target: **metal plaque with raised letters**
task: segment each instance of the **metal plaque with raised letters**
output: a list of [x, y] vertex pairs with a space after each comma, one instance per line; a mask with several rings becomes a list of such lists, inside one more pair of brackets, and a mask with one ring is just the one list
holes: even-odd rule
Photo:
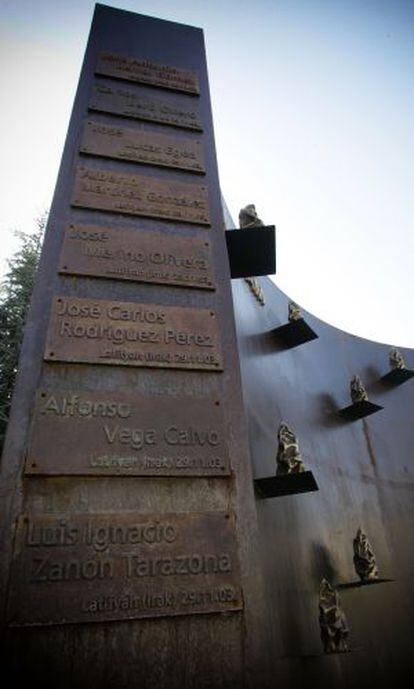
[[114, 124], [87, 121], [84, 128], [80, 149], [81, 153], [131, 161], [146, 164], [186, 170], [201, 173], [205, 173], [201, 140], [184, 137], [175, 137], [137, 129], [128, 128]]
[[116, 54], [108, 52], [104, 52], [99, 55], [95, 71], [97, 73], [121, 79], [123, 79], [193, 94], [199, 94], [199, 87], [197, 72], [168, 65], [160, 64], [147, 59], [138, 58]]
[[189, 237], [125, 228], [111, 228], [89, 225], [70, 225], [65, 231], [63, 247], [60, 259], [59, 272], [66, 274], [84, 275], [208, 289], [214, 289], [214, 283], [210, 242], [198, 237]]
[[135, 512], [121, 514], [66, 514], [42, 516], [22, 516], [18, 521], [8, 609], [8, 622], [14, 626], [93, 622], [240, 610], [242, 604], [235, 536], [234, 518], [225, 512], [142, 515]]
[[92, 110], [109, 113], [125, 117], [148, 121], [152, 121], [176, 127], [199, 131], [203, 129], [198, 111], [196, 107], [196, 102], [193, 98], [184, 104], [167, 100], [161, 100], [150, 98], [134, 90], [126, 85], [111, 85], [100, 83], [94, 85], [92, 97], [88, 107]]
[[84, 299], [61, 296], [54, 299], [48, 332], [44, 359], [51, 361], [62, 361], [151, 367], [219, 370], [223, 369], [219, 330], [215, 312], [208, 309], [166, 306], [157, 304]]
[[93, 169], [81, 166], [77, 168], [72, 205], [82, 207], [119, 213], [175, 220], [202, 225], [210, 225], [210, 220], [207, 190], [206, 186], [181, 182], [171, 181], [140, 175], [113, 172], [109, 170]]
[[110, 391], [98, 392], [41, 390], [37, 393], [26, 463], [26, 474], [71, 475], [175, 476], [220, 476], [229, 474], [229, 458], [225, 440], [222, 406], [218, 398], [176, 397], [135, 394], [122, 394]]

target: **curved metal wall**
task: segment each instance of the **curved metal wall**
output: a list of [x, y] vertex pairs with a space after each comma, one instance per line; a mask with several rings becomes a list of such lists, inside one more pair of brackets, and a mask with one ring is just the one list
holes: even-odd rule
[[[277, 432], [280, 422], [285, 420], [296, 433], [305, 466], [313, 472], [320, 491], [267, 499], [257, 499], [262, 565], [266, 583], [267, 608], [272, 630], [275, 687], [293, 688], [300, 687], [412, 687], [409, 675], [412, 671], [413, 613], [412, 579], [414, 572], [414, 555], [411, 532], [413, 506], [414, 380], [398, 386], [387, 385], [379, 379], [389, 371], [388, 355], [389, 347], [349, 335], [303, 312], [305, 320], [318, 335], [318, 339], [287, 349], [279, 343], [273, 330], [288, 321], [288, 298], [267, 278], [258, 278], [266, 296], [266, 304], [261, 307], [244, 279], [232, 281], [252, 465], [255, 478], [274, 475], [276, 470]], [[350, 653], [329, 655], [323, 654], [318, 621], [319, 582], [325, 576], [334, 585], [351, 583], [358, 579], [353, 566], [353, 539], [359, 526], [365, 531], [374, 549], [381, 578], [393, 581], [340, 589], [341, 602], [350, 627]], [[348, 384], [355, 373], [361, 377], [371, 401], [383, 406], [383, 410], [352, 423], [342, 419], [337, 411], [351, 404]], [[414, 369], [414, 351], [401, 349], [408, 368]]]

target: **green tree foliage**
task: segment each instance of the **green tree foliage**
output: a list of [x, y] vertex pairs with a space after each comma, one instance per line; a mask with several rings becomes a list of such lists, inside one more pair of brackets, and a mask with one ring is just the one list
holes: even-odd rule
[[6, 431], [12, 395], [17, 371], [20, 348], [22, 343], [24, 327], [36, 274], [47, 216], [46, 212], [36, 222], [37, 228], [33, 234], [28, 234], [21, 232], [15, 232], [20, 241], [20, 248], [8, 261], [8, 270], [0, 286], [0, 453], [2, 448]]

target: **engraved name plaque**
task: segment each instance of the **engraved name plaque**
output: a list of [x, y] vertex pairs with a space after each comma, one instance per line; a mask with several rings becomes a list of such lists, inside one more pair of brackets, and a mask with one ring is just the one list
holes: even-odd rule
[[192, 94], [199, 94], [199, 88], [198, 77], [196, 72], [172, 66], [160, 64], [150, 60], [131, 57], [107, 52], [103, 52], [99, 56], [95, 70], [96, 73], [127, 80], [151, 85]]
[[201, 173], [205, 172], [202, 151], [201, 140], [170, 136], [98, 122], [88, 121], [85, 125], [80, 150], [83, 153], [159, 166], [181, 169]]
[[141, 120], [158, 122], [176, 127], [199, 131], [203, 129], [198, 112], [195, 107], [193, 98], [185, 104], [149, 98], [137, 92], [125, 85], [110, 85], [98, 83], [94, 87], [89, 109]]
[[18, 522], [8, 610], [9, 624], [15, 626], [92, 622], [240, 610], [242, 606], [233, 517], [226, 513], [142, 515], [133, 512], [126, 514], [68, 514], [48, 516], [22, 516]]
[[156, 304], [73, 298], [61, 296], [54, 299], [47, 337], [45, 360], [156, 367], [215, 370], [222, 370], [222, 360], [219, 331], [215, 312], [205, 309], [164, 306]]
[[210, 289], [214, 289], [214, 284], [210, 243], [198, 237], [187, 237], [135, 230], [127, 228], [109, 228], [86, 225], [70, 226], [66, 228], [60, 262], [59, 271], [64, 274], [86, 275], [137, 281]]
[[56, 391], [42, 390], [37, 393], [26, 463], [26, 474], [77, 475], [185, 476], [229, 475], [229, 458], [225, 440], [221, 402], [216, 398], [150, 396], [137, 393], [127, 395], [111, 392]]
[[99, 170], [87, 168], [81, 166], [77, 168], [72, 205], [77, 206], [119, 213], [176, 220], [203, 225], [210, 225], [207, 191], [207, 187], [199, 185], [166, 180], [134, 174], [116, 173], [109, 170]]

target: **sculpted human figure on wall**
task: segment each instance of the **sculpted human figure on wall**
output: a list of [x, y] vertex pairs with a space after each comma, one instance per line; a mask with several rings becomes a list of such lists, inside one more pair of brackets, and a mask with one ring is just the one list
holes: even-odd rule
[[366, 535], [359, 526], [356, 536], [353, 541], [354, 557], [353, 559], [356, 572], [363, 582], [374, 580], [378, 578], [378, 569], [375, 556], [371, 545]]
[[278, 437], [277, 466], [277, 475], [282, 475], [294, 473], [299, 473], [305, 471], [305, 469], [299, 449], [297, 438], [286, 422], [282, 422], [279, 427], [278, 433]]
[[254, 204], [249, 204], [240, 210], [239, 215], [239, 225], [240, 229], [260, 227], [264, 226], [264, 224], [257, 214]]
[[348, 651], [347, 639], [349, 635], [349, 630], [345, 615], [341, 608], [339, 596], [336, 590], [332, 587], [328, 581], [324, 578], [320, 584], [319, 601], [319, 619], [321, 634], [321, 638], [324, 648], [324, 653], [335, 653]]
[[400, 352], [394, 347], [390, 349], [389, 356], [389, 361], [391, 369], [395, 370], [396, 369], [405, 369], [406, 367], [404, 359]]
[[365, 389], [359, 376], [355, 375], [352, 379], [350, 383], [350, 392], [352, 403], [357, 403], [363, 401], [368, 401], [368, 395]]
[[302, 318], [302, 315], [300, 307], [294, 302], [290, 301], [288, 305], [288, 321], [291, 322], [296, 321]]
[[[258, 216], [254, 204], [249, 204], [240, 210], [239, 215], [239, 225], [240, 229], [244, 229], [255, 228], [264, 226], [264, 224]], [[248, 284], [252, 292], [258, 301], [263, 306], [265, 303], [265, 298], [263, 290], [258, 280], [254, 277], [246, 277], [245, 280]]]

